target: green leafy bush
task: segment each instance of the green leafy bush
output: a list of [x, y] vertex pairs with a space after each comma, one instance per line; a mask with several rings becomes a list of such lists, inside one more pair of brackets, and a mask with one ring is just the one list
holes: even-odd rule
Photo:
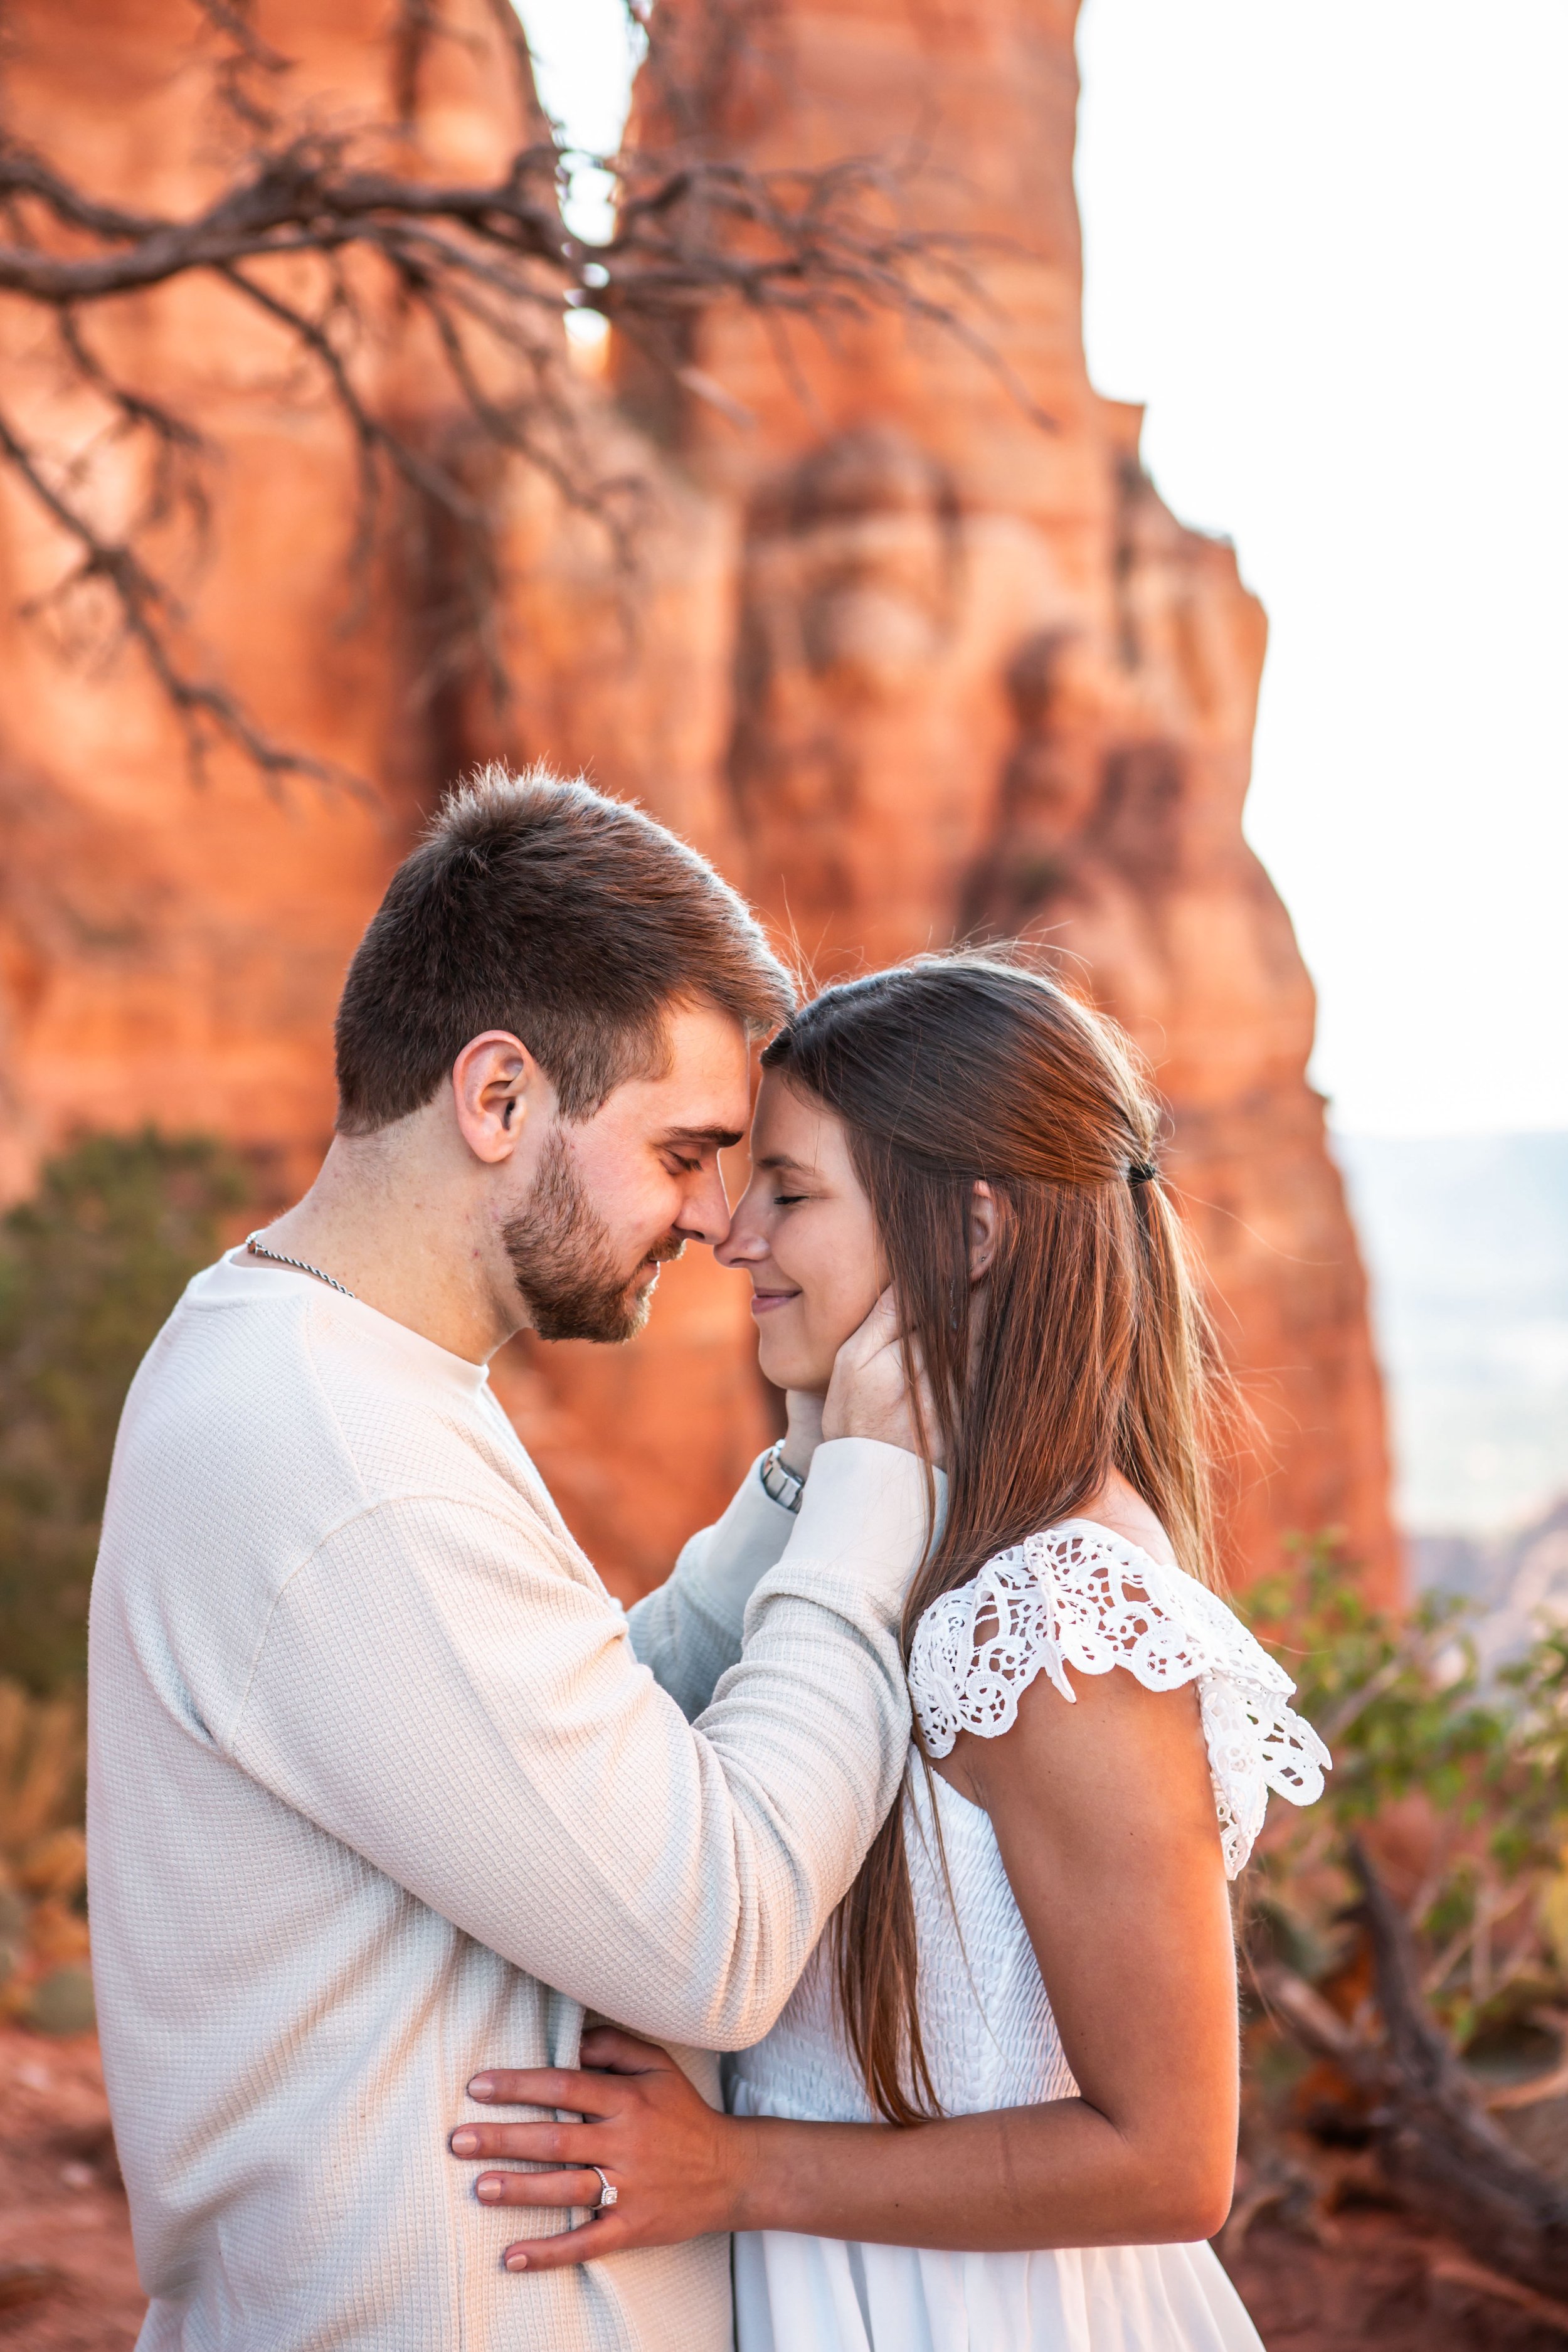
[[241, 1204], [247, 1190], [241, 1169], [219, 1144], [201, 1137], [167, 1138], [150, 1129], [133, 1136], [92, 1135], [45, 1166], [37, 1192], [0, 1221], [0, 1654], [6, 1673], [41, 1694], [66, 1686], [84, 1669], [87, 1601], [115, 1431], [125, 1394], [139, 1361], [192, 1275], [218, 1254], [220, 1218]]
[[1246, 1599], [1250, 1622], [1298, 1681], [1298, 1706], [1322, 1734], [1335, 1759], [1322, 1802], [1302, 1813], [1275, 1804], [1259, 1846], [1251, 1889], [1252, 1932], [1275, 1957], [1317, 1983], [1354, 1975], [1356, 1894], [1344, 1867], [1347, 1836], [1363, 1836], [1385, 1875], [1404, 1880], [1400, 1900], [1417, 1940], [1425, 1999], [1460, 2050], [1568, 1994], [1568, 1631], [1543, 1628], [1522, 1655], [1483, 1685], [1465, 1603], [1429, 1595], [1401, 1619], [1371, 1609], [1329, 1540], [1301, 1547], [1297, 1571], [1255, 1589]]
[[14, 1682], [0, 1679], [0, 2018], [17, 2017], [52, 2032], [72, 2032], [89, 2022], [89, 1937], [85, 1914], [86, 1844], [81, 1824], [86, 1742], [80, 1690], [46, 1699], [31, 1696]]

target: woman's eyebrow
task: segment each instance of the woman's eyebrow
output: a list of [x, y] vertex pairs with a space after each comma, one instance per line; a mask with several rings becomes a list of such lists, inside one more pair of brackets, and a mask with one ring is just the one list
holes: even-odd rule
[[753, 1159], [752, 1165], [757, 1170], [769, 1172], [783, 1171], [790, 1171], [799, 1174], [811, 1175], [816, 1172], [815, 1169], [784, 1154], [773, 1154]]

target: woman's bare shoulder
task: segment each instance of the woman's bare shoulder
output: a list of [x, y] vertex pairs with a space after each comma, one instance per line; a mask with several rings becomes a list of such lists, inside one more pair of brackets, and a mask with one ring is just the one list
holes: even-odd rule
[[1100, 1490], [1083, 1504], [1072, 1516], [1103, 1527], [1163, 1566], [1180, 1566], [1163, 1526], [1150, 1507], [1124, 1477], [1113, 1471]]

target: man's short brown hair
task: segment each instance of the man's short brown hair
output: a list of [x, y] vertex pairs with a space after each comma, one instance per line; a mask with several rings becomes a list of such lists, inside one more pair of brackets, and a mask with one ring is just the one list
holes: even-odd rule
[[563, 1116], [575, 1121], [592, 1115], [619, 1083], [661, 1067], [667, 1011], [677, 1001], [705, 1002], [730, 1014], [752, 1035], [772, 1029], [795, 1008], [794, 986], [742, 900], [700, 856], [641, 811], [536, 765], [520, 777], [492, 763], [449, 794], [424, 841], [399, 867], [351, 963], [335, 1024], [340, 1132], [355, 1137], [380, 1129], [433, 1100], [467, 1042], [488, 1030], [509, 1030], [524, 1043], [555, 1087]]

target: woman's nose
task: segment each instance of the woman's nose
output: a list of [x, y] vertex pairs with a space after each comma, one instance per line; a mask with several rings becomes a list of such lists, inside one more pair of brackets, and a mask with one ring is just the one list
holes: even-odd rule
[[755, 1264], [767, 1255], [767, 1245], [764, 1236], [747, 1220], [744, 1201], [737, 1206], [727, 1237], [715, 1249], [715, 1256], [721, 1265], [732, 1267]]

